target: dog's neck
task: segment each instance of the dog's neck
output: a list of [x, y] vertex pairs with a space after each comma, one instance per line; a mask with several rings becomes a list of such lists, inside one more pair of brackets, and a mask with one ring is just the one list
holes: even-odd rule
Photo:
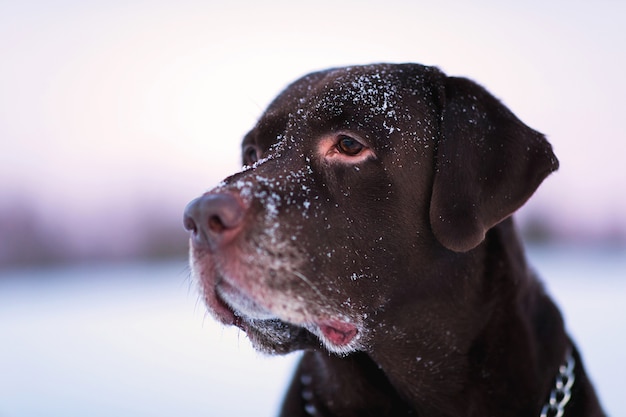
[[305, 353], [298, 372], [299, 376], [298, 386], [300, 400], [293, 411], [282, 416], [301, 415], [297, 410], [302, 410], [309, 416], [319, 417], [346, 416], [372, 417], [412, 415], [411, 406], [400, 397], [398, 393], [378, 366], [366, 353], [360, 352], [344, 357], [340, 357], [320, 351], [310, 351]]
[[[483, 298], [477, 301], [489, 304], [489, 308], [476, 312], [492, 311], [484, 319], [481, 326], [469, 329], [464, 342], [461, 338], [446, 340], [446, 330], [441, 331], [437, 341], [436, 328], [431, 328], [432, 334], [424, 334], [422, 329], [427, 318], [422, 310], [413, 313], [411, 322], [415, 323], [414, 328], [404, 329], [405, 335], [388, 330], [389, 338], [377, 336], [367, 352], [359, 352], [342, 358], [323, 351], [310, 351], [305, 353], [298, 372], [300, 379], [293, 387], [297, 399], [286, 408], [287, 414], [304, 415], [321, 417], [338, 415], [367, 417], [388, 415], [449, 416], [484, 416], [488, 415], [539, 416], [555, 386], [555, 378], [561, 371], [566, 353], [572, 346], [565, 333], [561, 315], [534, 276], [527, 272], [513, 277], [503, 271], [528, 271], [521, 244], [508, 246], [500, 244], [502, 239], [511, 240], [514, 230], [511, 222], [507, 221], [490, 232], [483, 246], [466, 257], [471, 260], [458, 267], [474, 268], [478, 265], [500, 265], [482, 276], [487, 278], [487, 286], [479, 292]], [[603, 416], [578, 354], [574, 348], [576, 384], [569, 407], [586, 411], [584, 415]], [[492, 299], [489, 294], [503, 294], [507, 297]], [[411, 315], [411, 310], [401, 310], [398, 315]], [[477, 321], [474, 315], [467, 322]]]
[[[502, 245], [503, 240], [511, 242], [515, 232], [511, 221], [507, 220], [489, 233], [484, 243], [470, 254], [453, 255], [457, 270], [448, 272], [462, 274], [464, 270], [482, 268], [481, 274], [468, 274], [482, 277], [482, 282], [464, 282], [468, 286], [481, 285], [482, 289], [473, 292], [473, 300], [444, 299], [443, 302], [458, 303], [460, 309], [457, 317], [445, 317], [433, 316], [440, 309], [417, 302], [407, 302], [399, 309], [382, 313], [387, 324], [375, 338], [366, 357], [335, 359], [352, 362], [348, 368], [374, 366], [381, 371], [381, 376], [399, 395], [390, 402], [399, 408], [405, 403], [420, 416], [497, 415], [527, 416], [537, 414], [553, 386], [554, 380], [569, 344], [560, 314], [539, 283], [528, 270], [521, 245]], [[360, 398], [355, 392], [366, 392], [373, 387], [357, 386], [353, 381], [363, 379], [343, 370], [341, 375], [352, 375], [345, 385], [355, 398]], [[332, 398], [337, 391], [346, 396], [346, 389], [324, 391], [319, 399], [330, 397], [335, 406], [342, 401], [338, 398]], [[396, 329], [389, 323], [406, 322], [405, 317], [411, 317], [412, 328]], [[339, 371], [332, 376], [312, 374], [314, 378], [323, 377], [330, 379], [339, 378]], [[375, 391], [390, 392], [386, 388], [378, 386]], [[338, 364], [334, 364], [323, 369], [336, 369]], [[320, 353], [317, 360], [324, 360], [324, 354]], [[486, 265], [498, 265], [489, 269]]]
[[[403, 330], [416, 336], [397, 340], [375, 337], [383, 342], [372, 346], [370, 354], [392, 383], [418, 412], [428, 415], [490, 415], [509, 409], [512, 415], [531, 415], [542, 406], [569, 344], [560, 313], [527, 266], [522, 247], [518, 240], [511, 220], [507, 220], [491, 230], [482, 244], [471, 252], [461, 255], [455, 254], [441, 262], [449, 265], [454, 258], [454, 269], [446, 266], [445, 273], [462, 275], [465, 270], [481, 271], [466, 276], [479, 276], [482, 280], [474, 282], [465, 281], [464, 285], [478, 287], [473, 291], [457, 291], [465, 296], [472, 294], [470, 299], [455, 299], [453, 295], [444, 301], [458, 306], [456, 317], [438, 317], [428, 326], [428, 315], [441, 310], [407, 303], [402, 310], [389, 314], [391, 321], [396, 317], [412, 317], [413, 328]], [[455, 278], [453, 282], [464, 282]], [[455, 294], [453, 287], [449, 292]]]
[[[374, 363], [365, 355], [360, 354], [354, 355], [348, 359], [333, 359], [341, 361], [344, 367], [349, 364], [348, 377], [355, 377], [352, 387], [361, 387], [354, 390], [348, 391], [342, 390], [341, 401], [332, 400], [328, 401], [320, 397], [320, 387], [329, 388], [327, 383], [320, 384], [318, 372], [313, 369], [327, 369], [314, 362], [334, 361], [331, 357], [320, 357], [318, 352], [313, 354], [309, 353], [309, 359], [300, 370], [300, 396], [302, 401], [301, 406], [306, 415], [313, 417], [324, 417], [338, 414], [331, 409], [347, 405], [352, 409], [346, 413], [340, 411], [338, 415], [358, 415], [362, 417], [369, 415], [375, 416], [388, 415], [392, 416], [405, 415], [414, 415], [413, 411], [408, 404], [399, 397], [387, 380], [384, 374], [372, 375], [364, 379], [362, 375], [352, 375], [356, 371], [381, 373], [373, 368]], [[572, 389], [576, 380], [577, 363], [571, 348], [567, 353], [564, 363], [560, 366], [547, 400], [541, 410], [540, 417], [557, 416], [564, 416], [566, 407], [572, 397]], [[330, 390], [321, 391], [327, 396], [335, 397], [334, 387], [330, 384]], [[336, 369], [336, 364], [329, 368]]]

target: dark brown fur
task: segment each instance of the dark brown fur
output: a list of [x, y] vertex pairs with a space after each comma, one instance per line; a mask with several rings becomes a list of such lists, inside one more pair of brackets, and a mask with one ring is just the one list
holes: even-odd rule
[[[483, 88], [464, 78], [447, 77], [437, 69], [413, 64], [395, 65], [381, 64], [328, 70], [311, 74], [290, 85], [269, 107], [242, 143], [246, 168], [187, 206], [185, 225], [192, 233], [191, 268], [202, 285], [209, 310], [222, 322], [242, 327], [259, 350], [272, 353], [306, 350], [284, 402], [282, 416], [539, 416], [567, 350], [574, 347], [566, 334], [561, 315], [527, 265], [511, 216], [533, 193], [546, 176], [559, 166], [545, 137], [525, 125]], [[577, 351], [576, 382], [564, 416], [603, 416]], [[354, 155], [342, 148], [353, 139], [366, 147]]]

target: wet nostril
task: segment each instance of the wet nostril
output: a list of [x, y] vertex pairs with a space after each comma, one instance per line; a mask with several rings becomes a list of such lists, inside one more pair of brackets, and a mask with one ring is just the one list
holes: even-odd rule
[[208, 226], [211, 231], [218, 234], [223, 232], [226, 228], [226, 227], [219, 216], [215, 215], [209, 218], [208, 222]]
[[185, 213], [184, 220], [184, 228], [189, 231], [193, 233], [197, 233], [197, 226], [195, 222], [192, 217], [186, 214]]

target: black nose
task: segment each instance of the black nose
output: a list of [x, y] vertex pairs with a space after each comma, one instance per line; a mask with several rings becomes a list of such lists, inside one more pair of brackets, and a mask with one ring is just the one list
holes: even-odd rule
[[185, 209], [184, 216], [184, 227], [191, 232], [191, 236], [193, 245], [200, 248], [205, 247], [212, 249], [229, 243], [237, 234], [243, 222], [246, 210], [241, 200], [234, 195], [229, 193], [216, 193], [214, 194], [206, 194], [190, 202]]

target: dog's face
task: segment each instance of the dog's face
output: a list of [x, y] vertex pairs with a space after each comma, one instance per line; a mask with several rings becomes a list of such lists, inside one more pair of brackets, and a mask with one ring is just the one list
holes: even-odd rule
[[295, 82], [272, 103], [242, 144], [244, 169], [188, 205], [185, 224], [192, 231], [191, 270], [202, 285], [207, 305], [218, 321], [242, 327], [259, 350], [279, 353], [323, 346], [336, 354], [366, 349], [379, 333], [389, 332], [389, 318], [411, 304], [441, 299], [446, 272], [445, 263], [480, 244], [487, 229], [513, 213], [530, 195], [546, 174], [556, 167], [556, 161], [543, 137], [525, 126], [482, 89], [466, 80], [449, 79], [436, 69], [415, 65], [379, 65], [334, 69], [312, 74]]

